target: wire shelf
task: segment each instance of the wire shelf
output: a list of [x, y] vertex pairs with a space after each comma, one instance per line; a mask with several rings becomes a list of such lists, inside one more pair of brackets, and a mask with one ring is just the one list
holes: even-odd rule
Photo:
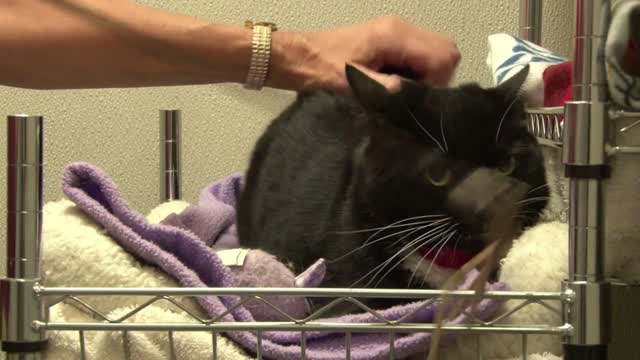
[[[171, 355], [176, 353], [172, 339], [176, 332], [211, 332], [214, 349], [217, 336], [225, 332], [251, 331], [257, 334], [259, 341], [263, 333], [270, 331], [300, 331], [302, 348], [305, 343], [304, 332], [318, 331], [344, 333], [347, 345], [354, 333], [390, 333], [389, 347], [393, 346], [393, 334], [402, 333], [432, 332], [437, 329], [437, 324], [412, 322], [412, 317], [428, 306], [441, 304], [445, 296], [451, 299], [469, 299], [477, 296], [474, 291], [458, 291], [397, 289], [338, 289], [316, 288], [308, 289], [286, 288], [55, 288], [35, 286], [34, 291], [39, 298], [54, 298], [48, 304], [48, 309], [64, 302], [89, 314], [96, 322], [70, 322], [36, 321], [32, 324], [37, 330], [58, 331], [77, 331], [79, 338], [81, 358], [85, 358], [86, 344], [85, 333], [92, 331], [118, 331], [122, 333], [124, 347], [128, 346], [125, 340], [134, 331], [167, 332]], [[554, 292], [489, 291], [482, 295], [482, 299], [493, 299], [502, 302], [512, 301], [508, 310], [499, 312], [493, 318], [482, 320], [469, 311], [462, 312], [471, 320], [465, 324], [446, 324], [441, 327], [446, 333], [465, 335], [478, 335], [490, 333], [518, 335], [522, 337], [522, 356], [526, 359], [527, 335], [570, 336], [574, 329], [568, 324], [516, 324], [507, 320], [529, 306], [539, 305], [561, 318], [563, 305], [572, 301], [574, 294], [570, 291]], [[239, 301], [226, 312], [213, 318], [202, 317], [185, 307], [176, 297], [212, 296], [237, 296]], [[367, 307], [358, 299], [371, 297], [425, 300], [423, 306], [400, 318], [388, 319], [380, 312]], [[288, 314], [286, 310], [265, 298], [269, 296], [315, 297], [330, 297], [333, 301], [303, 318], [296, 318]], [[250, 302], [259, 302], [281, 314], [283, 321], [230, 322], [223, 319], [235, 309]], [[118, 317], [112, 317], [99, 310], [81, 297], [133, 296], [149, 298]], [[133, 317], [149, 307], [163, 303], [173, 306], [173, 311], [187, 315], [188, 321], [177, 323], [143, 323], [134, 321]], [[343, 302], [353, 303], [362, 312], [370, 314], [377, 319], [372, 322], [333, 322], [322, 318], [327, 311]], [[125, 358], [131, 353], [130, 349], [124, 349]], [[262, 349], [256, 349], [256, 354], [260, 354]], [[347, 350], [347, 359], [351, 358]]]
[[[562, 148], [564, 132], [564, 107], [545, 107], [541, 108], [526, 108], [527, 130], [535, 136], [541, 145], [557, 148]], [[629, 124], [621, 127], [617, 131], [621, 133], [625, 133], [640, 124], [640, 112], [624, 110], [617, 108], [613, 108], [608, 111], [609, 119], [613, 121], [622, 120], [636, 120]], [[622, 146], [609, 144], [606, 150], [609, 155], [613, 155], [617, 153], [640, 153], [640, 146]]]
[[535, 136], [540, 144], [558, 148], [562, 147], [563, 134], [564, 130], [564, 107], [550, 107], [548, 108], [534, 108], [526, 109], [527, 123], [527, 128], [531, 134]]

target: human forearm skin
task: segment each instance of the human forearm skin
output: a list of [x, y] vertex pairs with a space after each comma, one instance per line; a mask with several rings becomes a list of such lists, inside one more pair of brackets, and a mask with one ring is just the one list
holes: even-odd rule
[[[0, 85], [40, 89], [62, 89], [161, 86], [230, 82], [241, 83], [245, 80], [251, 56], [251, 30], [239, 25], [213, 24], [203, 20], [150, 8], [124, 0], [5, 0], [0, 3]], [[273, 38], [272, 70], [267, 85], [273, 84], [278, 87], [291, 88], [296, 81], [293, 54], [303, 52], [302, 43], [286, 32], [275, 32]]]

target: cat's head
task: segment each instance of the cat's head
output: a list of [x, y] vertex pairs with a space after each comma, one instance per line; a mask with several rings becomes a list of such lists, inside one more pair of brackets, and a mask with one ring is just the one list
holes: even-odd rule
[[422, 254], [429, 248], [432, 261], [437, 252], [442, 255], [433, 262], [450, 267], [458, 267], [492, 241], [487, 235], [491, 224], [504, 224], [514, 238], [523, 229], [536, 223], [548, 199], [543, 157], [535, 138], [527, 131], [523, 102], [520, 97], [520, 90], [528, 74], [528, 66], [499, 86], [492, 88], [483, 88], [476, 84], [466, 84], [453, 88], [440, 88], [406, 80], [399, 91], [392, 92], [354, 67], [347, 65], [346, 74], [354, 96], [366, 111], [365, 140], [356, 146], [352, 157], [356, 183], [356, 197], [361, 209], [368, 209], [364, 220], [382, 226], [404, 220], [392, 228], [397, 231], [409, 230], [398, 235], [406, 236], [397, 246], [420, 247]]

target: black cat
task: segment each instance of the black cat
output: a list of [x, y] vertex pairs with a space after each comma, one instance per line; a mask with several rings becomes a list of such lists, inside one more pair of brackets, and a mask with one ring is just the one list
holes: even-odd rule
[[[272, 122], [255, 147], [238, 208], [238, 230], [242, 246], [262, 249], [275, 255], [298, 272], [322, 257], [328, 261], [324, 287], [376, 287], [381, 288], [438, 287], [452, 270], [487, 246], [486, 224], [495, 219], [502, 207], [515, 202], [518, 211], [498, 221], [515, 222], [518, 231], [535, 224], [548, 199], [543, 159], [535, 138], [527, 132], [519, 91], [528, 74], [528, 66], [497, 88], [484, 89], [476, 84], [466, 84], [456, 88], [438, 88], [407, 80], [398, 92], [393, 93], [352, 66], [346, 66], [346, 74], [354, 96], [343, 96], [321, 91], [300, 94], [293, 104]], [[398, 300], [366, 302], [369, 306], [382, 307], [397, 304]]]

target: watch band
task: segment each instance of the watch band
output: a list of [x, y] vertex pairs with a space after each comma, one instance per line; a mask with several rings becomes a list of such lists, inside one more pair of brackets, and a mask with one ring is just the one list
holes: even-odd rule
[[252, 45], [252, 51], [249, 69], [246, 81], [244, 87], [248, 89], [259, 90], [263, 87], [269, 72], [271, 53], [271, 33], [278, 30], [274, 23], [266, 22], [259, 22], [254, 24], [252, 21], [246, 21], [245, 26], [253, 30]]

